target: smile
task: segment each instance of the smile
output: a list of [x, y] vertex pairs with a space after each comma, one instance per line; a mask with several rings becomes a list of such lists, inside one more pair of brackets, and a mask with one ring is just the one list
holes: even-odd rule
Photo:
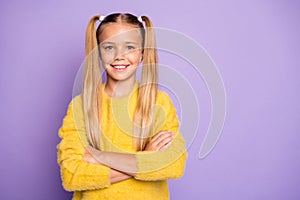
[[126, 69], [129, 65], [110, 65], [117, 71], [125, 71]]

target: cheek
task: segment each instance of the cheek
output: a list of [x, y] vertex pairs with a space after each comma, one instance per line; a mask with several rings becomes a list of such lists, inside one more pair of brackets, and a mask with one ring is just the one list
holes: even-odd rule
[[135, 51], [137, 52], [133, 52], [127, 55], [128, 60], [130, 60], [130, 62], [134, 63], [138, 63], [137, 64], [141, 61], [141, 56], [142, 56], [141, 52]]
[[105, 52], [105, 53], [102, 51], [100, 51], [101, 59], [103, 63], [104, 64], [108, 63], [112, 63], [114, 59], [114, 53], [109, 53]]

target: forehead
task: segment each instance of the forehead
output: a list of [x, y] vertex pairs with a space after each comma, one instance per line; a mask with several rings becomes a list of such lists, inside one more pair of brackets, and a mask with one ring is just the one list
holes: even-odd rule
[[101, 33], [99, 37], [100, 42], [120, 42], [127, 41], [138, 42], [138, 43], [142, 42], [142, 37], [140, 29], [135, 26], [129, 24], [119, 23], [109, 23], [107, 24], [106, 24]]

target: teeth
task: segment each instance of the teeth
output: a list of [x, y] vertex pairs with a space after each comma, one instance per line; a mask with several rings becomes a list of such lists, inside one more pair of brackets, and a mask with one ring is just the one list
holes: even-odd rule
[[113, 67], [119, 69], [123, 69], [127, 67], [125, 66], [113, 66]]

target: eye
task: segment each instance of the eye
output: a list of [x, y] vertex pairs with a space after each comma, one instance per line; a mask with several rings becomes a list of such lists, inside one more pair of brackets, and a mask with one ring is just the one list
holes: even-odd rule
[[127, 48], [128, 50], [132, 50], [135, 49], [135, 46], [131, 45], [128, 45]]
[[108, 46], [104, 46], [104, 49], [107, 50], [112, 50], [113, 48], [113, 46], [109, 45]]

